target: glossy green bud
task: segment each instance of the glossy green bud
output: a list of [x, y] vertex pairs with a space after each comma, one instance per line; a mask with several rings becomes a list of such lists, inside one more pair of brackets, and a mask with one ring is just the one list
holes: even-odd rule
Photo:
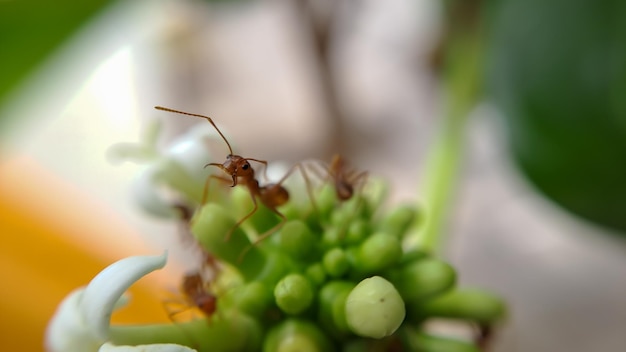
[[347, 298], [345, 308], [347, 324], [351, 331], [360, 336], [379, 339], [393, 334], [401, 325], [405, 317], [405, 305], [400, 295], [393, 285], [385, 279], [379, 276], [374, 276], [360, 282], [350, 293]]
[[315, 263], [306, 268], [305, 273], [306, 276], [314, 286], [318, 287], [326, 282], [327, 276], [325, 269], [321, 263]]
[[408, 302], [414, 302], [418, 303], [448, 290], [453, 287], [456, 281], [456, 274], [452, 266], [440, 260], [428, 258], [411, 262], [402, 267], [398, 272], [398, 275], [391, 279], [403, 298]]
[[330, 185], [325, 185], [317, 194], [316, 200], [316, 204], [320, 219], [325, 221], [329, 221], [331, 215], [335, 209], [337, 204], [338, 200], [335, 194], [334, 188]]
[[502, 299], [486, 291], [474, 289], [461, 289], [450, 291], [425, 302], [416, 310], [424, 316], [431, 316], [456, 318], [469, 320], [484, 324], [491, 324], [501, 319], [505, 316], [506, 309], [505, 304]]
[[234, 288], [228, 292], [228, 296], [233, 302], [232, 306], [238, 310], [247, 314], [253, 317], [260, 317], [273, 302], [273, 296], [271, 290], [263, 283], [257, 281], [253, 281], [242, 286]]
[[348, 245], [357, 245], [363, 242], [371, 233], [371, 227], [368, 221], [361, 219], [356, 219], [351, 222], [347, 228], [347, 231], [345, 235], [344, 242]]
[[397, 207], [387, 214], [381, 221], [377, 229], [381, 232], [394, 236], [401, 237], [406, 233], [409, 228], [416, 220], [418, 215], [418, 211], [416, 207], [412, 205], [403, 205]]
[[279, 243], [281, 248], [293, 258], [303, 260], [309, 259], [315, 256], [318, 251], [318, 238], [316, 238], [305, 223], [299, 220], [291, 220], [284, 225], [280, 231], [279, 236]]
[[[247, 281], [258, 275], [264, 267], [266, 263], [266, 259], [263, 253], [256, 247], [251, 247], [251, 242], [239, 226], [235, 228], [236, 221], [225, 209], [218, 205], [213, 203], [208, 203], [194, 217], [191, 222], [191, 229], [192, 233], [206, 251], [213, 254], [218, 258], [238, 268]], [[239, 255], [249, 248], [246, 255], [242, 257]], [[229, 233], [230, 239], [226, 240]]]
[[322, 237], [321, 246], [322, 244], [323, 249], [330, 249], [337, 246], [341, 245], [343, 236], [341, 232], [341, 228], [333, 226], [324, 230]]
[[347, 324], [345, 306], [346, 308], [346, 301], [350, 293], [355, 287], [354, 283], [347, 281], [331, 281], [322, 287], [319, 293], [319, 311], [318, 318], [322, 326], [335, 337], [341, 337], [341, 335], [350, 332]]
[[288, 314], [299, 314], [308, 308], [312, 303], [314, 296], [313, 288], [307, 278], [299, 274], [289, 274], [279, 281], [274, 290], [274, 295], [276, 303], [281, 310]]
[[370, 237], [363, 242], [356, 254], [357, 255], [356, 262], [352, 264], [358, 272], [369, 273], [376, 273], [386, 269], [393, 265], [401, 258], [402, 252], [401, 244], [398, 238], [396, 237], [381, 233], [379, 233]]
[[419, 332], [415, 333], [405, 334], [407, 344], [410, 346], [408, 350], [419, 352], [480, 352], [480, 349], [470, 342], [444, 337]]
[[325, 352], [333, 350], [331, 342], [325, 334], [314, 324], [310, 322], [294, 319], [288, 319], [269, 331], [263, 345], [263, 352]]
[[322, 261], [325, 271], [328, 275], [332, 277], [337, 278], [343, 275], [348, 271], [350, 267], [350, 263], [346, 254], [341, 248], [335, 247], [325, 253]]

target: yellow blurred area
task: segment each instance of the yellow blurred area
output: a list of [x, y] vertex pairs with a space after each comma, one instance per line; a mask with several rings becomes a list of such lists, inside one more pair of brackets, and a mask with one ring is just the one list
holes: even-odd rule
[[[99, 271], [116, 260], [132, 255], [145, 254], [158, 254], [146, 247], [133, 231], [112, 215], [112, 211], [94, 201], [76, 187], [58, 178], [27, 156], [20, 155], [0, 160], [0, 233], [2, 237], [0, 248], [0, 278], [2, 285], [0, 291], [0, 351], [43, 351], [44, 332], [47, 324], [61, 300], [74, 289], [87, 284]], [[113, 323], [144, 323], [169, 321], [161, 301], [165, 274], [157, 272], [140, 281], [130, 289], [131, 300], [129, 305], [113, 315]], [[111, 241], [111, 234], [128, 240], [122, 241]]]

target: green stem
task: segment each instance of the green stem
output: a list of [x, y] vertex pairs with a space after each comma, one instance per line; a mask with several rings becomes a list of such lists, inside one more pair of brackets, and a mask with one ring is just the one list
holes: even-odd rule
[[426, 216], [418, 240], [419, 247], [428, 252], [433, 252], [437, 250], [440, 244], [446, 213], [449, 207], [453, 187], [458, 171], [462, 145], [463, 133], [466, 121], [465, 116], [455, 116], [449, 113], [444, 122], [437, 140], [433, 146], [428, 159], [423, 189]]
[[224, 351], [228, 350], [255, 351], [261, 346], [261, 328], [257, 321], [240, 312], [227, 312], [222, 314], [218, 314], [208, 319], [199, 319], [184, 323], [144, 325], [112, 326], [110, 332], [110, 341], [118, 345], [134, 345], [164, 343], [173, 343], [188, 346], [201, 351]]
[[428, 157], [423, 187], [425, 209], [426, 213], [425, 222], [417, 239], [419, 247], [428, 252], [434, 252], [439, 249], [444, 228], [445, 220], [452, 196], [461, 159], [467, 118], [479, 97], [482, 83], [482, 37], [479, 29], [468, 33], [458, 34], [450, 40], [444, 76], [444, 85], [448, 94], [448, 104], [438, 134]]

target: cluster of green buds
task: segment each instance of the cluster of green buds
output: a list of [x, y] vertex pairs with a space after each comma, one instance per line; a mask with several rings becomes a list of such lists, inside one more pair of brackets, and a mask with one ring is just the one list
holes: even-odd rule
[[[461, 339], [433, 334], [425, 324], [433, 318], [455, 319], [485, 327], [491, 326], [503, 318], [505, 307], [501, 299], [487, 292], [456, 287], [456, 272], [451, 265], [413, 245], [427, 214], [415, 205], [401, 205], [386, 211], [384, 204], [388, 188], [384, 181], [371, 177], [347, 200], [339, 200], [332, 184], [322, 179], [309, 187], [295, 174], [284, 183], [291, 196], [290, 201], [279, 208], [286, 221], [259, 203], [259, 209], [244, 223], [238, 223], [252, 208], [251, 195], [243, 185], [232, 187], [216, 182], [211, 185], [206, 204], [199, 205], [205, 176], [197, 173], [210, 158], [202, 152], [192, 153], [206, 136], [192, 131], [177, 149], [185, 151], [160, 154], [149, 148], [123, 147], [152, 161], [141, 179], [143, 183], [138, 200], [152, 213], [170, 217], [176, 214], [166, 200], [144, 184], [159, 184], [177, 192], [189, 205], [198, 204], [195, 214], [189, 222], [191, 231], [199, 246], [217, 260], [221, 268], [205, 287], [216, 299], [216, 310], [210, 314], [188, 321], [162, 325], [112, 327], [103, 329], [103, 341], [118, 345], [180, 344], [201, 351], [263, 351], [272, 352], [305, 351], [427, 351], [449, 352], [480, 351], [479, 343], [471, 339]], [[165, 263], [154, 259], [156, 264], [136, 271], [141, 274], [158, 268]], [[273, 229], [278, 229], [258, 244], [257, 237]], [[203, 161], [189, 161], [190, 156]]]
[[[289, 219], [277, 232], [262, 242], [253, 245], [254, 237], [276, 226], [282, 220], [263, 207], [247, 223], [236, 228], [228, 242], [223, 238], [250, 208], [250, 197], [244, 188], [234, 188], [219, 199], [204, 205], [192, 220], [192, 232], [203, 248], [228, 266], [224, 275], [237, 275], [237, 280], [227, 279], [231, 286], [218, 296], [218, 311], [208, 319], [218, 321], [224, 316], [245, 316], [258, 323], [244, 326], [250, 330], [244, 335], [259, 338], [250, 340], [249, 350], [280, 351], [388, 351], [400, 347], [404, 351], [478, 351], [476, 343], [431, 335], [423, 329], [424, 323], [433, 317], [456, 318], [484, 326], [492, 325], [503, 316], [504, 306], [500, 299], [486, 292], [456, 288], [456, 273], [449, 264], [415, 248], [405, 249], [404, 243], [420, 232], [415, 226], [421, 213], [413, 205], [402, 205], [386, 213], [381, 210], [387, 187], [382, 181], [370, 179], [363, 189], [346, 202], [339, 202], [331, 185], [324, 185], [314, 192], [309, 202], [307, 192], [297, 192], [302, 199], [295, 199], [280, 209]], [[215, 341], [206, 341], [208, 348], [215, 345]]]

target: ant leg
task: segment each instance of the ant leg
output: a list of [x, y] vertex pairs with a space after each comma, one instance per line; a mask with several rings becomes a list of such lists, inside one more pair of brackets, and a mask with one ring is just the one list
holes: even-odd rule
[[268, 237], [272, 234], [279, 230], [286, 223], [287, 219], [284, 214], [280, 213], [276, 208], [270, 208], [273, 212], [281, 217], [281, 222], [261, 235], [259, 235], [255, 241], [245, 249], [241, 253], [238, 258], [238, 262], [241, 263], [248, 252], [255, 246]]
[[331, 177], [332, 179], [332, 172], [333, 172], [329, 165], [325, 162], [320, 160], [313, 160], [313, 161], [310, 166], [311, 166], [310, 169], [313, 173], [315, 177], [323, 183], [327, 182]]
[[340, 230], [340, 236], [343, 238], [347, 233], [347, 228], [352, 221], [360, 210], [365, 200], [363, 196], [363, 190], [367, 181], [368, 173], [367, 171], [362, 171], [355, 176], [351, 176], [351, 183], [357, 187], [356, 193], [356, 198], [354, 208], [348, 222], [345, 223]]
[[256, 245], [272, 234], [279, 230], [285, 224], [287, 220], [286, 216], [278, 211], [277, 209], [273, 208], [274, 209], [269, 209], [271, 210], [276, 214], [281, 217], [281, 222], [276, 225], [275, 226], [264, 233], [258, 236], [256, 240], [254, 241], [252, 245]]
[[257, 211], [258, 207], [257, 201], [254, 194], [250, 191], [250, 195], [253, 202], [253, 209], [245, 216], [239, 220], [227, 234], [225, 240], [226, 241], [228, 241], [232, 235], [232, 234], [236, 228], [240, 226], [243, 222], [249, 218]]
[[318, 214], [320, 213], [319, 208], [315, 199], [314, 195], [313, 186], [311, 182], [311, 179], [308, 174], [305, 165], [302, 163], [298, 163], [293, 166], [281, 180], [279, 183], [280, 184], [296, 169], [298, 169], [302, 175], [309, 198], [314, 211]]
[[193, 308], [191, 304], [186, 300], [180, 297], [175, 297], [177, 298], [172, 298], [166, 299], [162, 301], [162, 305], [167, 314], [169, 319], [173, 322], [178, 322], [174, 317], [180, 314], [188, 311]]
[[204, 185], [201, 203], [201, 206], [205, 206], [208, 201], [208, 193], [210, 185], [210, 181], [213, 179], [217, 179], [218, 180], [226, 183], [230, 183], [230, 179], [215, 175], [209, 175], [206, 180]]

